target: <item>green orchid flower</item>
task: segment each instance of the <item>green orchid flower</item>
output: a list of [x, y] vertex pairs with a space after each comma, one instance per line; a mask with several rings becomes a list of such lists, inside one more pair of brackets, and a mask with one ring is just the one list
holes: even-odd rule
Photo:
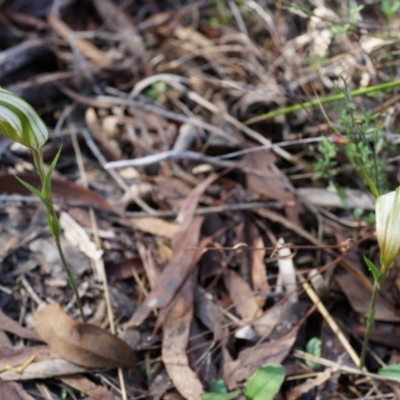
[[0, 132], [12, 140], [17, 142], [27, 147], [32, 150], [39, 150], [43, 144], [48, 140], [48, 131], [46, 126], [33, 107], [20, 97], [4, 89], [0, 88]]

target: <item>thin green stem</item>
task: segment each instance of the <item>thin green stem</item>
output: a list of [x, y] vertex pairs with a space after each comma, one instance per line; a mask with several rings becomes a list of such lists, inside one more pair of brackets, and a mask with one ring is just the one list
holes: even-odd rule
[[[67, 275], [69, 284], [74, 294], [83, 322], [85, 322], [85, 317], [83, 311], [82, 305], [77, 286], [74, 279], [71, 268], [68, 265], [63, 252], [60, 239], [59, 229], [54, 228], [55, 225], [59, 228], [59, 220], [52, 201], [52, 196], [51, 192], [44, 194], [42, 190], [42, 193], [47, 201], [45, 204], [48, 215], [48, 219], [49, 227], [53, 235], [60, 258], [63, 267]], [[33, 160], [43, 187], [45, 181], [46, 175], [44, 168], [43, 158], [41, 149], [39, 150], [32, 150]]]
[[82, 320], [86, 323], [85, 318], [83, 311], [83, 309], [78, 290], [71, 269], [68, 265], [63, 252], [59, 236], [54, 236], [55, 242], [56, 242], [56, 246], [60, 256], [61, 262], [66, 273], [68, 277], [68, 281], [76, 299]]
[[372, 328], [374, 324], [376, 311], [376, 303], [377, 297], [380, 287], [380, 283], [374, 278], [374, 283], [372, 291], [370, 305], [369, 314], [367, 319], [366, 332], [364, 338], [360, 359], [360, 369], [363, 369], [365, 365], [365, 361], [369, 342]]
[[[346, 93], [340, 93], [335, 95], [322, 98], [319, 98], [290, 106], [271, 111], [267, 113], [257, 116], [248, 120], [244, 122], [247, 126], [258, 122], [273, 118], [277, 116], [291, 113], [323, 104], [327, 104], [346, 99]], [[355, 97], [364, 95], [376, 92], [383, 90], [387, 90], [395, 87], [400, 86], [400, 80], [399, 80], [389, 82], [365, 88], [355, 90], [351, 92], [351, 96]]]
[[32, 150], [33, 160], [34, 160], [34, 164], [38, 172], [41, 181], [43, 184], [45, 177], [45, 172], [43, 162], [43, 158], [41, 149], [37, 150]]

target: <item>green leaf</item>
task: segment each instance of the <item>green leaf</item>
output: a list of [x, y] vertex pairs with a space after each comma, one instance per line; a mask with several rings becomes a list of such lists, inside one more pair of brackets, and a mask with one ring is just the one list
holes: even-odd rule
[[378, 370], [378, 375], [389, 377], [399, 378], [400, 380], [400, 364], [392, 364], [394, 365], [389, 365], [381, 368], [381, 369]]
[[45, 198], [49, 200], [51, 199], [51, 182], [52, 176], [59, 158], [61, 151], [62, 148], [61, 145], [56, 155], [51, 164], [43, 182], [42, 193]]
[[24, 186], [41, 200], [45, 205], [48, 209], [48, 207], [52, 207], [52, 205], [48, 200], [44, 198], [41, 192], [39, 191], [34, 187], [25, 181], [18, 177], [19, 176], [14, 175], [17, 180]]
[[[314, 356], [320, 357], [321, 353], [321, 341], [318, 337], [313, 337], [307, 342], [306, 347], [306, 352]], [[305, 363], [311, 368], [315, 370], [317, 370], [321, 368], [320, 364], [306, 359]]]
[[228, 393], [228, 390], [225, 383], [223, 379], [217, 379], [219, 380], [213, 379], [210, 386], [210, 392], [218, 394], [224, 394]]
[[247, 400], [272, 400], [278, 392], [284, 380], [285, 374], [285, 368], [281, 365], [274, 364], [270, 364], [259, 368], [255, 373], [248, 381], [245, 394]]
[[11, 92], [0, 88], [0, 132], [14, 141], [18, 142], [33, 150], [37, 150], [45, 143], [48, 138], [48, 131], [46, 126], [43, 121], [29, 103], [28, 103], [20, 97]]
[[363, 256], [364, 260], [374, 277], [375, 281], [379, 284], [381, 280], [382, 275], [381, 273], [376, 266], [369, 258], [364, 255]]
[[215, 393], [204, 393], [201, 397], [202, 400], [230, 400], [234, 399], [240, 395], [241, 393], [240, 389], [235, 391], [223, 394]]

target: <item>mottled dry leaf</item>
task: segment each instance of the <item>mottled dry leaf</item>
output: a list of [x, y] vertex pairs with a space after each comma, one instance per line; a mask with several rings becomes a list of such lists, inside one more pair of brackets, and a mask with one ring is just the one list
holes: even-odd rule
[[189, 340], [190, 326], [193, 314], [194, 275], [192, 275], [186, 282], [171, 305], [169, 314], [165, 321], [162, 349], [162, 358], [167, 371], [175, 387], [184, 398], [190, 400], [196, 400], [200, 399], [203, 389], [201, 384], [195, 373], [190, 369], [186, 352], [187, 345]]
[[[335, 275], [336, 281], [345, 295], [354, 311], [363, 317], [367, 317], [369, 313], [369, 306], [371, 293], [352, 275], [347, 273]], [[393, 308], [378, 295], [376, 307], [376, 313], [375, 318], [377, 321], [396, 322], [400, 322], [400, 317]]]
[[202, 288], [198, 286], [195, 293], [195, 306], [196, 317], [208, 328], [212, 331], [214, 336], [214, 340], [218, 341], [221, 340], [224, 345], [228, 338], [228, 329], [226, 325], [226, 319], [218, 307], [214, 302], [211, 294], [207, 292]]
[[244, 321], [251, 321], [262, 314], [262, 311], [254, 294], [254, 293], [246, 282], [238, 274], [231, 270], [227, 270], [224, 276], [224, 282], [227, 289], [237, 312]]
[[287, 400], [292, 400], [301, 399], [302, 395], [307, 393], [311, 390], [322, 385], [331, 378], [332, 374], [332, 370], [329, 368], [324, 371], [318, 373], [316, 377], [311, 379], [307, 379], [306, 381], [301, 384], [296, 386], [292, 389], [290, 391], [287, 396]]
[[0, 379], [0, 393], [1, 399], [8, 400], [33, 400], [33, 397], [32, 397], [23, 389], [21, 385], [15, 382], [6, 382]]
[[237, 384], [249, 378], [260, 367], [267, 364], [281, 364], [288, 354], [296, 339], [298, 330], [296, 327], [287, 335], [277, 340], [253, 346], [240, 352], [238, 357], [235, 361], [228, 360], [224, 363], [223, 370], [225, 381], [229, 389], [237, 388]]
[[[112, 65], [112, 60], [108, 59], [102, 51], [88, 41], [80, 38], [75, 38], [74, 43], [79, 50], [89, 59], [103, 66], [108, 66]], [[48, 21], [52, 28], [66, 41], [70, 43], [73, 37], [74, 32], [70, 29], [68, 25], [58, 18], [53, 14], [48, 14]]]
[[202, 249], [194, 248], [199, 245], [200, 229], [204, 218], [196, 217], [187, 229], [186, 234], [181, 243], [182, 249], [174, 254], [170, 262], [164, 268], [159, 276], [155, 286], [142, 304], [138, 308], [126, 326], [131, 327], [140, 325], [154, 308], [161, 308], [166, 306], [173, 298], [175, 294], [182, 284], [190, 271], [194, 266]]
[[165, 221], [158, 218], [149, 217], [147, 218], [135, 218], [131, 219], [132, 224], [142, 231], [148, 233], [152, 234], [156, 236], [163, 237], [168, 239], [172, 238], [179, 228], [179, 224], [172, 222]]
[[104, 368], [133, 367], [135, 362], [135, 353], [124, 341], [104, 330], [93, 325], [75, 322], [66, 314], [58, 304], [49, 304], [38, 309], [34, 315], [35, 327], [38, 333], [54, 352], [66, 360], [81, 366], [89, 368]]
[[[113, 207], [99, 194], [91, 190], [87, 189], [72, 182], [61, 178], [53, 177], [52, 180], [52, 192], [54, 199], [67, 201], [72, 204], [81, 205], [89, 205], [110, 211], [114, 211]], [[21, 195], [33, 195], [29, 190], [19, 183], [13, 175], [2, 173], [0, 176], [0, 191], [7, 193], [17, 193]], [[40, 179], [37, 175], [28, 173], [18, 173], [18, 177], [27, 182], [40, 191], [42, 186]]]
[[104, 387], [95, 385], [93, 382], [81, 375], [75, 375], [68, 377], [62, 377], [61, 380], [67, 385], [89, 396], [89, 398], [84, 399], [87, 400], [92, 399], [99, 400], [114, 400], [115, 398], [111, 392]]
[[168, 305], [185, 280], [197, 261], [202, 250], [199, 245], [200, 231], [203, 221], [203, 217], [193, 217], [200, 197], [210, 184], [220, 177], [223, 174], [213, 174], [192, 190], [182, 204], [180, 212], [177, 219], [181, 222], [181, 226], [172, 239], [173, 256], [170, 262], [165, 266], [158, 279], [155, 286], [145, 300], [140, 306], [127, 324], [127, 327], [139, 326], [147, 317], [151, 311], [156, 308], [162, 308]]
[[275, 170], [274, 162], [275, 158], [272, 152], [266, 149], [266, 150], [249, 153], [244, 157], [244, 163], [247, 168], [252, 168], [264, 173], [265, 177], [253, 174], [247, 174], [246, 178], [248, 191], [254, 194], [262, 196], [265, 199], [273, 199], [285, 202], [294, 199], [293, 193], [289, 192], [283, 180]]
[[90, 238], [86, 231], [66, 212], [61, 212], [60, 217], [60, 224], [63, 230], [66, 238], [72, 246], [76, 247], [84, 254], [88, 257], [97, 262], [101, 257], [103, 253], [103, 250], [98, 250], [96, 245]]
[[[248, 252], [249, 261], [251, 268], [251, 277], [253, 290], [256, 292], [267, 293], [270, 289], [267, 278], [267, 269], [264, 260], [266, 252], [263, 240], [255, 224], [246, 221], [245, 230], [245, 241], [249, 246], [250, 250]], [[260, 307], [264, 306], [266, 299], [266, 295], [260, 295], [256, 297]]]
[[145, 272], [151, 288], [155, 287], [160, 271], [153, 258], [151, 251], [145, 247], [145, 245], [140, 242], [137, 243], [137, 248], [142, 261]]
[[[0, 379], [7, 381], [14, 381], [44, 378], [49, 378], [57, 376], [85, 372], [86, 368], [80, 367], [67, 361], [59, 359], [55, 359], [47, 346], [32, 346], [15, 349], [11, 349], [10, 352], [4, 355], [0, 359], [0, 372]], [[32, 359], [34, 356], [34, 362], [30, 363], [21, 373], [16, 370], [4, 371], [5, 366], [8, 365], [16, 368], [27, 362], [27, 360]]]
[[0, 326], [1, 330], [11, 333], [15, 334], [21, 338], [39, 341], [41, 341], [41, 339], [37, 333], [37, 332], [32, 329], [25, 328], [20, 325], [15, 321], [3, 313], [0, 308]]
[[20, 381], [36, 379], [40, 379], [53, 378], [58, 376], [62, 376], [87, 372], [87, 367], [81, 367], [68, 361], [60, 359], [48, 359], [42, 361], [31, 363], [21, 372], [11, 370], [0, 373], [0, 378], [6, 381]]

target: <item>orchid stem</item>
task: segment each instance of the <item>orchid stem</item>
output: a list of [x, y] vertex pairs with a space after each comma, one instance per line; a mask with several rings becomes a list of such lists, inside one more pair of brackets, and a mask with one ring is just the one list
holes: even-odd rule
[[363, 369], [365, 365], [366, 356], [370, 338], [371, 332], [373, 326], [375, 321], [376, 307], [376, 303], [377, 297], [380, 287], [380, 282], [374, 278], [374, 284], [372, 290], [370, 305], [368, 318], [367, 319], [366, 330], [363, 342], [361, 354], [360, 359], [360, 369]]
[[[83, 322], [85, 322], [85, 317], [83, 311], [82, 303], [79, 294], [78, 290], [72, 271], [67, 262], [65, 258], [61, 243], [59, 229], [54, 229], [54, 223], [59, 226], [59, 220], [52, 201], [52, 196], [51, 192], [45, 194], [45, 200], [47, 200], [47, 204], [45, 202], [46, 210], [51, 219], [51, 221], [48, 218], [49, 227], [55, 241], [58, 252], [60, 257], [61, 263], [67, 275], [69, 285], [71, 288], [75, 297], [80, 313]], [[44, 167], [42, 151], [40, 150], [32, 150], [33, 160], [42, 184], [44, 185], [46, 174]], [[52, 220], [53, 224], [51, 222]]]

